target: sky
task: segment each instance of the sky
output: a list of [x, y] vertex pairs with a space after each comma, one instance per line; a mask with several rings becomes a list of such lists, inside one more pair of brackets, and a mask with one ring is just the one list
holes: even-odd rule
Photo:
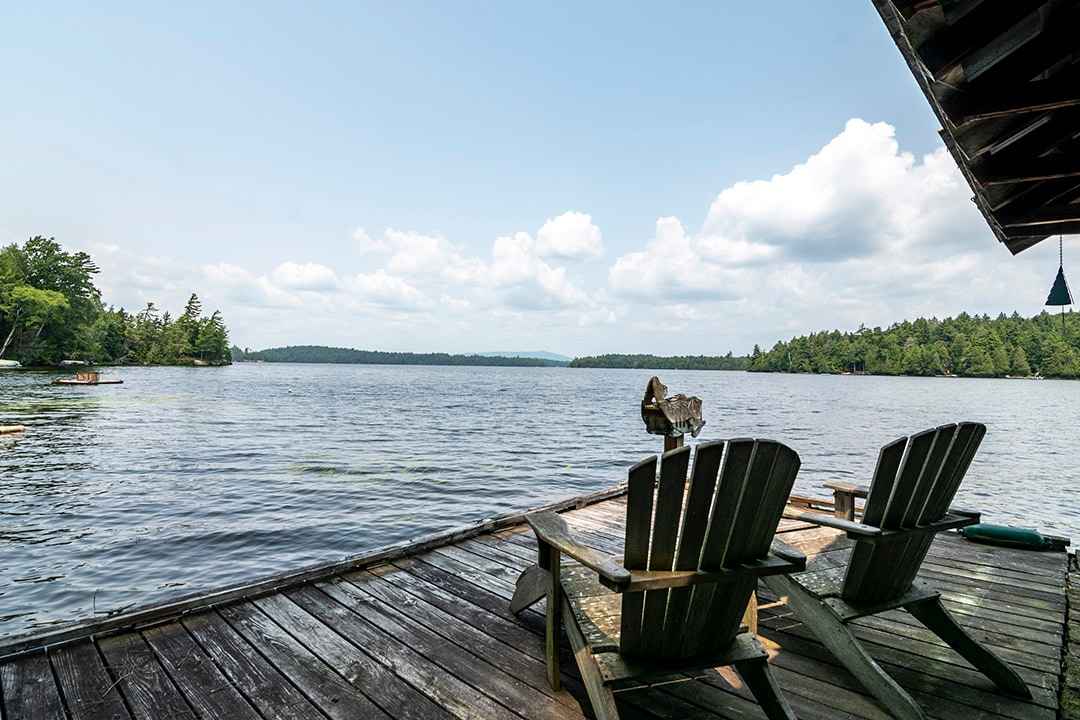
[[1057, 270], [1058, 245], [1048, 240], [1014, 258], [992, 235], [937, 132], [939, 125], [869, 0], [819, 4], [784, 2], [366, 2], [3, 3], [0, 13], [0, 246], [42, 235], [92, 257], [104, 303], [135, 314], [151, 303], [176, 317], [194, 292], [205, 311], [220, 310], [234, 344], [250, 349], [312, 344], [386, 351], [458, 353], [543, 350], [573, 357], [609, 353], [740, 355], [812, 332], [880, 327], [918, 317], [1040, 312]]

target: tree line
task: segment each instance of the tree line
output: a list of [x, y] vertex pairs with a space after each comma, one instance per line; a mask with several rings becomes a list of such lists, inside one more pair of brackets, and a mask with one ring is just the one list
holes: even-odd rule
[[755, 344], [747, 366], [749, 372], [836, 373], [848, 372], [882, 375], [989, 377], [1017, 377], [1080, 378], [1080, 318], [1070, 311], [1063, 316], [1044, 311], [1034, 317], [1024, 318], [1015, 312], [1009, 317], [1003, 313], [994, 318], [963, 313], [954, 318], [923, 318], [894, 324], [885, 329], [860, 327], [856, 332], [825, 331], [778, 342], [767, 353]]
[[566, 362], [539, 358], [471, 355], [454, 355], [443, 353], [419, 353], [372, 351], [309, 345], [274, 348], [256, 351], [233, 346], [232, 357], [235, 361], [350, 364], [476, 366], [546, 367], [565, 366]]
[[52, 238], [34, 236], [21, 245], [13, 244], [0, 248], [0, 358], [17, 360], [24, 365], [50, 365], [65, 360], [78, 360], [93, 363], [165, 364], [207, 363], [220, 364], [229, 362], [228, 332], [218, 310], [204, 318], [198, 297], [192, 294], [182, 314], [175, 319], [149, 302], [146, 308], [134, 315], [104, 305], [92, 278], [100, 270], [86, 252], [68, 253]]
[[746, 370], [748, 360], [747, 356], [734, 356], [730, 351], [724, 356], [657, 356], [645, 354], [608, 354], [575, 358], [568, 366], [576, 368], [606, 368], [706, 370]]

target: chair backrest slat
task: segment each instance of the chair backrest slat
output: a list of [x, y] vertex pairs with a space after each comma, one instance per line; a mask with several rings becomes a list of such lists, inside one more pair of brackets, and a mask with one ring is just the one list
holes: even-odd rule
[[683, 508], [683, 494], [686, 486], [691, 447], [683, 447], [664, 454], [661, 463], [654, 519], [652, 525], [652, 534], [648, 570], [669, 571], [673, 569], [675, 554]]
[[[736, 440], [705, 443], [698, 447], [688, 485], [689, 447], [666, 453], [660, 467], [659, 486], [654, 490], [656, 464], [639, 463], [631, 472], [628, 494], [625, 566], [629, 569], [669, 570], [722, 569], [765, 556], [800, 464], [794, 451], [773, 441]], [[717, 585], [705, 585], [624, 594], [620, 651], [625, 655], [660, 660], [684, 659], [710, 652], [730, 640], [738, 631], [739, 621], [756, 581], [751, 577]], [[634, 496], [639, 493], [649, 495], [648, 499]]]
[[899, 527], [910, 527], [923, 524], [928, 502], [943, 490], [941, 482], [943, 477], [948, 474], [948, 461], [956, 431], [948, 428], [937, 428], [933, 438], [933, 443], [924, 464], [924, 469], [900, 520]]
[[[687, 481], [690, 453], [690, 447], [685, 446], [664, 454], [662, 458], [655, 510], [652, 526], [652, 536], [648, 570], [669, 571], [673, 569], [683, 507], [683, 499]], [[667, 612], [670, 591], [646, 592], [642, 620], [643, 631], [639, 654], [646, 657], [660, 656], [664, 637], [662, 630]], [[649, 633], [644, 629], [653, 629]]]
[[916, 500], [916, 491], [921, 485], [921, 481], [925, 474], [932, 471], [927, 467], [927, 460], [931, 452], [937, 432], [932, 430], [913, 435], [907, 445], [901, 467], [892, 484], [891, 492], [887, 498], [883, 495], [867, 499], [867, 504], [884, 499], [886, 505], [883, 513], [880, 527], [891, 530], [903, 528], [903, 520], [910, 504]]
[[703, 543], [713, 511], [713, 500], [715, 496], [719, 470], [726, 444], [725, 441], [701, 443], [696, 449], [690, 487], [688, 494], [678, 556], [675, 570], [692, 570], [699, 568]]
[[758, 499], [758, 512], [753, 514], [754, 522], [746, 546], [746, 558], [757, 558], [765, 556], [769, 550], [780, 517], [788, 501], [791, 490], [791, 483], [796, 475], [800, 466], [800, 459], [795, 452], [783, 445], [777, 445], [777, 451], [773, 456], [770, 469], [764, 480], [764, 488]]
[[[624, 567], [630, 570], [647, 570], [650, 535], [648, 531], [652, 520], [657, 458], [653, 456], [637, 464], [630, 469], [628, 477], [626, 528], [624, 551]], [[641, 635], [642, 630], [641, 623], [644, 601], [643, 593], [629, 593], [624, 595], [620, 631], [620, 647], [633, 656], [640, 653]]]
[[[720, 564], [727, 569], [766, 556], [799, 467], [798, 455], [786, 446], [770, 441], [734, 440], [729, 443], [736, 448], [746, 444], [750, 450], [741, 481], [734, 469], [728, 468], [724, 478], [743, 487], [738, 497], [733, 526]], [[738, 631], [746, 606], [757, 582], [755, 577], [746, 577], [716, 589], [708, 604], [705, 625], [708, 631], [697, 634], [704, 646], [698, 650], [711, 649], [707, 639], [713, 630], [733, 634]]]
[[[679, 547], [674, 570], [696, 570], [700, 564], [702, 546], [712, 513], [719, 469], [726, 443], [721, 441], [700, 444], [696, 448], [679, 541]], [[686, 625], [694, 589], [690, 587], [671, 589], [668, 598], [660, 657], [681, 657], [684, 639], [682, 630]]]
[[725, 556], [740, 505], [743, 491], [745, 487], [748, 468], [754, 454], [754, 445], [753, 441], [735, 440], [729, 442], [720, 468], [716, 494], [713, 504], [712, 519], [703, 545], [699, 567], [703, 570], [718, 570], [723, 568]]
[[874, 472], [872, 485], [866, 501], [863, 513], [863, 523], [877, 527], [881, 525], [888, 499], [891, 495], [896, 476], [903, 460], [907, 442], [907, 438], [901, 438], [881, 448]]
[[[776, 458], [780, 448], [777, 444], [754, 444], [750, 462], [745, 472], [746, 476], [742, 484], [743, 489], [739, 500], [740, 504], [724, 554], [723, 563], [724, 567], [733, 567], [755, 556], [757, 548], [753, 534], [755, 528], [759, 534], [762, 530], [757, 521], [759, 517], [759, 512], [747, 512], [743, 508], [760, 508], [766, 493], [770, 488], [770, 479]], [[776, 532], [774, 523], [772, 531]]]
[[[894, 531], [900, 531], [935, 522], [945, 515], [985, 433], [985, 425], [966, 422], [941, 426], [893, 442], [882, 448], [863, 513], [863, 523]], [[841, 593], [843, 599], [855, 602], [887, 601], [900, 596], [910, 587], [933, 540], [933, 534], [918, 534], [909, 538], [888, 542], [870, 543], [857, 540], [851, 554]]]
[[943, 473], [940, 492], [928, 502], [922, 522], [924, 523], [940, 517], [946, 513], [985, 435], [986, 429], [985, 425], [977, 423], [960, 423], [947, 462], [948, 472]]

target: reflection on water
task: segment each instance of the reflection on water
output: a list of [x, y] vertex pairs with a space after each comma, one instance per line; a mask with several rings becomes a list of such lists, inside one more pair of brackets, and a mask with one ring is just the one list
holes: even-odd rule
[[[288, 365], [257, 365], [216, 368], [126, 368], [106, 371], [125, 384], [90, 387], [52, 387], [52, 373], [0, 371], [0, 424], [24, 424], [26, 433], [0, 437], [0, 535], [5, 561], [0, 567], [0, 635], [257, 577], [319, 561], [334, 560], [450, 527], [620, 483], [629, 465], [662, 447], [662, 439], [644, 434], [638, 406], [651, 371]], [[1057, 426], [1080, 401], [1080, 383], [897, 378], [789, 376], [667, 371], [660, 375], [671, 390], [701, 396], [707, 423], [699, 440], [744, 436], [771, 437], [792, 445], [804, 460], [796, 490], [813, 495], [826, 479], [868, 480], [879, 447], [897, 436], [949, 421], [969, 419], [986, 422], [990, 430], [957, 502], [982, 510], [987, 522], [1016, 524], [1080, 538], [1080, 520], [1069, 496], [1073, 470], [1070, 437]]]

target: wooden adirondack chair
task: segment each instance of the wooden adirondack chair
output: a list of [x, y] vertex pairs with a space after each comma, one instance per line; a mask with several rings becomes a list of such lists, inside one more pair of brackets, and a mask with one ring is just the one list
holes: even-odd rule
[[765, 578], [765, 582], [893, 715], [902, 720], [925, 720], [925, 716], [916, 702], [871, 658], [847, 625], [851, 620], [902, 607], [952, 647], [1005, 692], [1030, 699], [1030, 691], [1015, 670], [957, 624], [941, 602], [937, 590], [915, 577], [937, 532], [977, 523], [980, 514], [948, 508], [987, 429], [982, 424], [966, 422], [946, 425], [894, 441], [881, 449], [871, 486], [861, 489], [866, 498], [860, 523], [813, 513], [785, 509], [784, 516], [845, 530], [855, 546], [810, 556], [807, 571], [790, 576]]
[[[526, 517], [538, 537], [539, 561], [520, 576], [510, 609], [516, 614], [546, 595], [548, 683], [558, 690], [561, 626], [565, 627], [595, 713], [602, 720], [618, 718], [612, 685], [627, 680], [733, 664], [770, 718], [794, 718], [769, 669], [765, 649], [740, 621], [760, 576], [797, 571], [805, 567], [805, 557], [772, 539], [800, 464], [796, 452], [774, 441], [740, 439], [699, 444], [688, 483], [689, 445], [663, 454], [658, 484], [656, 456], [635, 465], [629, 472], [624, 561], [589, 549], [573, 538], [564, 519], [550, 512]], [[585, 566], [560, 567], [563, 553]]]

